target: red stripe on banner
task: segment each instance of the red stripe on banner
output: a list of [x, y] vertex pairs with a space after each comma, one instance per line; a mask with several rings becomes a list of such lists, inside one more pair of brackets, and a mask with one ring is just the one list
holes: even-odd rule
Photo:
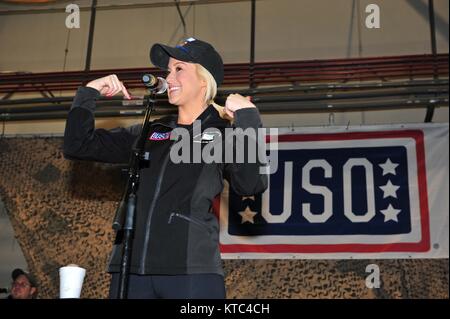
[[226, 245], [220, 244], [221, 253], [320, 253], [372, 253], [395, 252], [423, 252], [428, 250], [424, 250], [419, 243], [375, 244], [359, 244], [313, 245], [297, 245], [281, 244], [267, 245], [269, 244], [261, 245], [250, 245], [240, 244]]
[[427, 187], [426, 168], [425, 155], [424, 140], [423, 131], [411, 131], [415, 133], [414, 138], [416, 142], [417, 169], [418, 169], [417, 175], [418, 175], [419, 196], [420, 208], [421, 220], [422, 240], [418, 243], [421, 247], [421, 251], [428, 251], [430, 248], [430, 226], [429, 215], [428, 194]]
[[[421, 241], [414, 243], [364, 244], [358, 243], [326, 245], [321, 244], [305, 245], [290, 244], [256, 245], [234, 244], [228, 245], [220, 244], [221, 253], [327, 253], [371, 253], [394, 252], [427, 252], [430, 248], [430, 228], [426, 170], [424, 140], [424, 135], [422, 130], [408, 130], [394, 131], [370, 132], [355, 132], [320, 134], [301, 134], [283, 135], [275, 137], [271, 136], [266, 136], [266, 142], [275, 141], [284, 142], [325, 141], [368, 139], [413, 138], [416, 144], [416, 152], [419, 199], [420, 207]], [[215, 207], [216, 211], [220, 211], [220, 203], [216, 203]]]
[[417, 144], [420, 139], [423, 147], [423, 132], [419, 130], [405, 130], [403, 131], [393, 131], [371, 132], [352, 132], [340, 133], [318, 134], [293, 134], [281, 135], [276, 138], [272, 136], [266, 136], [266, 142], [270, 142], [272, 139], [279, 142], [294, 142], [317, 141], [329, 141], [352, 140], [363, 139], [396, 138], [414, 138]]

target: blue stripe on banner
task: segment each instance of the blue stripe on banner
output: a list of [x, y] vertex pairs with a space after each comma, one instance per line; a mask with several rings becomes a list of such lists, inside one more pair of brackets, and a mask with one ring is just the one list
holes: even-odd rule
[[[262, 214], [262, 195], [255, 196], [254, 200], [236, 195], [231, 188], [229, 198], [228, 231], [230, 235], [248, 236], [265, 235], [366, 235], [403, 234], [411, 232], [411, 215], [409, 191], [407, 152], [404, 146], [375, 147], [278, 150], [278, 171], [270, 176], [269, 212], [276, 218], [283, 214], [285, 191], [293, 193], [285, 197], [292, 201], [284, 214], [288, 218], [282, 222], [269, 222]], [[292, 190], [285, 189], [285, 168], [292, 164], [292, 176], [286, 176], [291, 179]], [[304, 186], [308, 180], [310, 185], [322, 187], [309, 192]], [[305, 168], [309, 161], [319, 161], [319, 167]], [[246, 210], [253, 218], [246, 220], [242, 217]], [[324, 169], [328, 163], [331, 176], [327, 177]], [[304, 205], [309, 203], [311, 214], [308, 215]], [[326, 211], [326, 200], [330, 203], [331, 210]], [[345, 177], [350, 183], [345, 188]], [[345, 207], [345, 196], [349, 204]]]

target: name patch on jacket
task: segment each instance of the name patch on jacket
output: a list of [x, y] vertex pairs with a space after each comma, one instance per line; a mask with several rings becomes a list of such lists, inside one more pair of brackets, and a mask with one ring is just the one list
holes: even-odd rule
[[168, 140], [170, 137], [171, 133], [169, 132], [153, 132], [149, 138], [149, 140], [155, 141]]
[[221, 135], [222, 134], [218, 131], [213, 131], [211, 132], [205, 132], [201, 134], [194, 136], [193, 141], [195, 143], [208, 143], [213, 142], [216, 137], [220, 137]]

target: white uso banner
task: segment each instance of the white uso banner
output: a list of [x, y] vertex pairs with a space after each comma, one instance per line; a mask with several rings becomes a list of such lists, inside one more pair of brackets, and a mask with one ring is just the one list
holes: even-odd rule
[[219, 201], [215, 201], [215, 209], [220, 218], [220, 245], [223, 258], [306, 258], [329, 259], [358, 258], [449, 258], [449, 207], [448, 203], [449, 183], [449, 128], [447, 124], [415, 124], [349, 127], [291, 128], [279, 128], [277, 137], [273, 136], [267, 144], [269, 152], [277, 152], [276, 163], [271, 155], [271, 166], [276, 165], [277, 169], [269, 175], [269, 187], [264, 194], [247, 197], [238, 196], [226, 185]]

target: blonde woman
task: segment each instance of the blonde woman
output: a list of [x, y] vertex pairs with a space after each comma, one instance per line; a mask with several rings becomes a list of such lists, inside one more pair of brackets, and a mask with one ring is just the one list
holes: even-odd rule
[[[195, 125], [199, 124], [201, 132], [214, 128], [218, 134], [190, 136], [189, 145], [199, 142], [202, 148], [211, 143], [222, 143], [227, 128], [258, 129], [262, 124], [256, 107], [249, 99], [237, 94], [229, 95], [223, 108], [213, 102], [218, 86], [222, 83], [224, 74], [222, 58], [209, 43], [191, 37], [175, 48], [160, 44], [152, 45], [150, 56], [152, 64], [167, 71], [168, 95], [169, 102], [178, 107], [178, 114], [152, 121], [145, 148], [150, 154], [150, 166], [141, 169], [136, 212], [136, 225], [132, 251], [128, 298], [225, 298], [226, 294], [219, 248], [219, 223], [212, 211], [212, 200], [222, 191], [224, 177], [239, 195], [252, 195], [263, 192], [267, 186], [267, 177], [260, 173], [261, 161], [237, 163], [223, 161], [205, 162], [176, 162], [171, 159], [171, 149], [181, 141], [172, 139], [174, 130], [182, 128], [192, 133]], [[111, 96], [121, 93], [127, 98], [131, 97], [122, 82], [114, 74], [93, 81], [78, 90], [68, 117], [64, 139], [64, 153], [67, 158], [119, 163], [128, 163], [133, 144], [139, 134], [140, 126], [110, 130], [95, 129], [94, 118], [95, 101], [100, 95]], [[113, 250], [108, 270], [112, 275], [110, 297], [115, 298], [118, 292], [121, 248], [118, 244]], [[190, 153], [187, 158], [197, 155]]]

